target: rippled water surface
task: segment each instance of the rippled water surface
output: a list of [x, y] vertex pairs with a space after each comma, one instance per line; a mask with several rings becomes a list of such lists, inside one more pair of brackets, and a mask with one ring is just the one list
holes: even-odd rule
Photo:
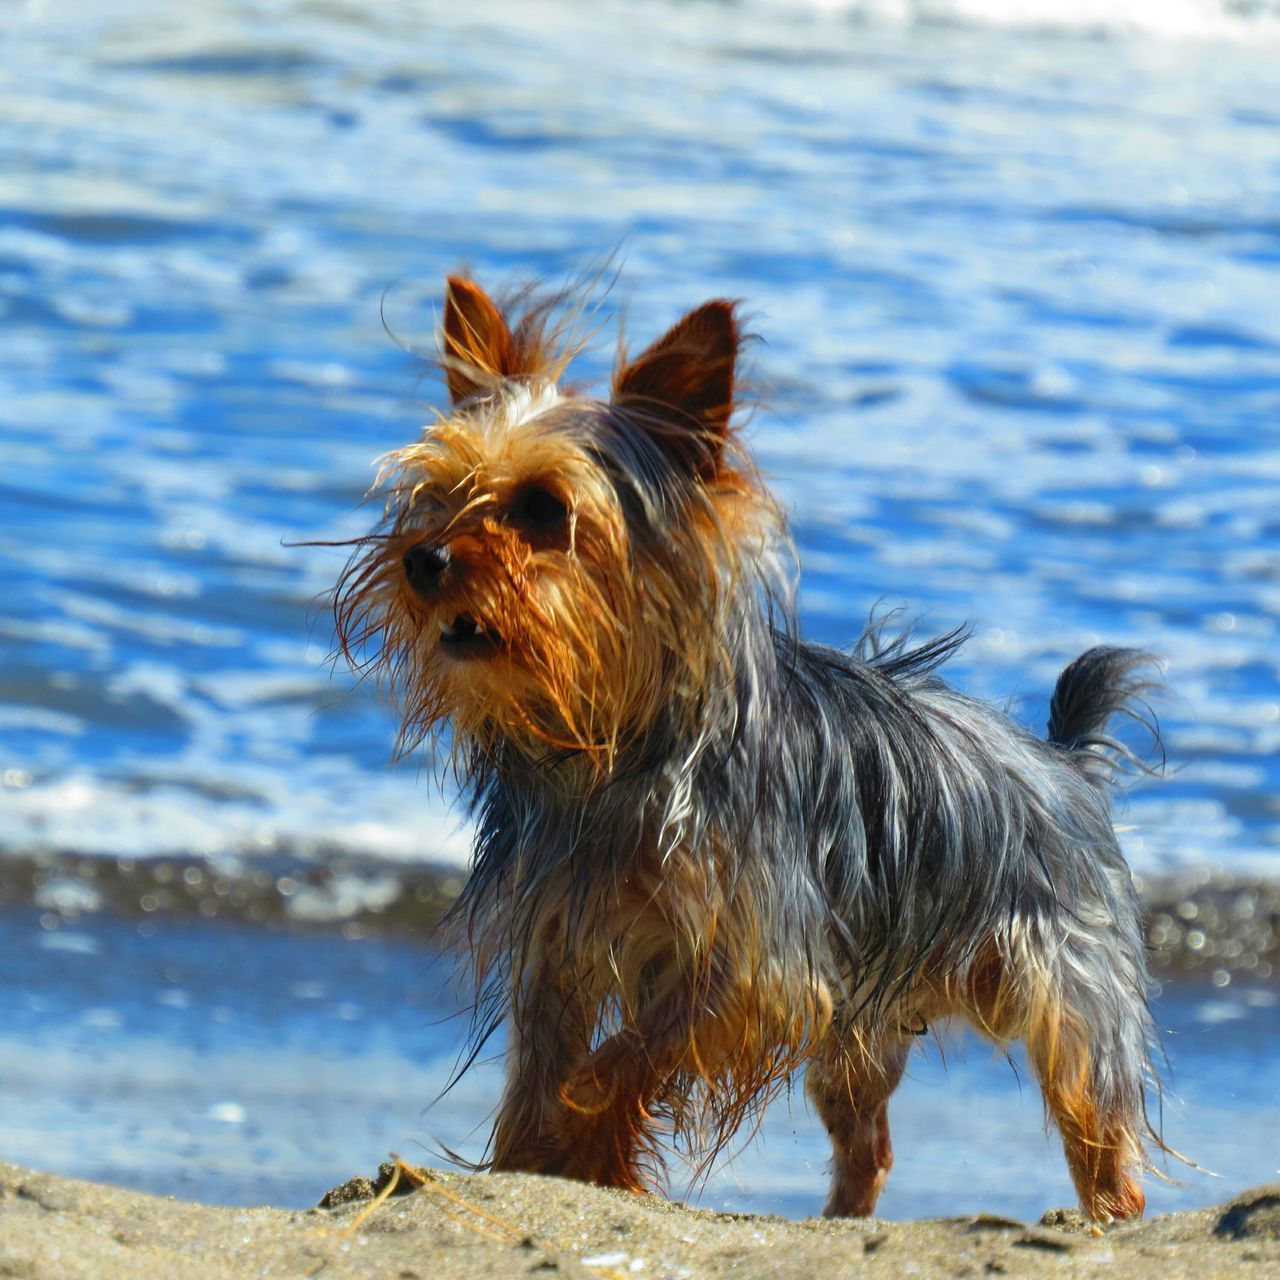
[[[1134, 797], [1130, 851], [1140, 867], [1198, 860], [1272, 868], [1280, 838], [1280, 500], [1280, 107], [1267, 17], [1219, 41], [874, 24], [797, 5], [258, 3], [123, 6], [85, 1], [7, 10], [0, 91], [0, 289], [5, 337], [0, 356], [0, 726], [0, 840], [109, 853], [340, 846], [418, 858], [462, 855], [466, 840], [428, 776], [388, 765], [393, 726], [370, 694], [329, 673], [329, 618], [315, 603], [339, 570], [340, 554], [288, 544], [362, 532], [372, 513], [356, 509], [374, 456], [413, 435], [439, 388], [382, 330], [379, 310], [407, 344], [429, 348], [442, 273], [465, 260], [489, 283], [589, 269], [621, 246], [621, 278], [610, 298], [642, 339], [709, 294], [744, 297], [763, 341], [752, 354], [764, 401], [749, 430], [793, 517], [804, 567], [803, 616], [810, 635], [846, 642], [875, 601], [901, 603], [935, 627], [972, 619], [978, 635], [952, 675], [1039, 722], [1055, 671], [1094, 640], [1145, 645], [1166, 658], [1176, 699], [1162, 709], [1176, 775]], [[602, 378], [613, 346], [606, 333], [581, 371]]]
[[[303, 857], [327, 850], [429, 861], [465, 858], [466, 823], [426, 760], [392, 768], [390, 715], [327, 660], [333, 637], [321, 598], [343, 564], [342, 552], [295, 544], [358, 535], [374, 517], [359, 505], [375, 456], [413, 437], [440, 397], [428, 364], [442, 275], [464, 262], [491, 285], [596, 272], [612, 253], [619, 278], [604, 307], [643, 342], [707, 296], [743, 297], [762, 341], [750, 351], [760, 402], [747, 430], [792, 519], [803, 566], [802, 613], [808, 635], [846, 643], [875, 603], [900, 604], [934, 629], [972, 621], [976, 637], [951, 668], [953, 680], [1040, 726], [1056, 671], [1096, 641], [1146, 646], [1166, 660], [1172, 697], [1159, 705], [1173, 771], [1127, 804], [1125, 846], [1142, 872], [1195, 864], [1274, 876], [1280, 869], [1280, 18], [1274, 5], [966, 0], [935, 4], [422, 3], [297, 0], [27, 2], [0, 12], [0, 851]], [[92, 1098], [85, 1060], [173, 1102], [110, 1113], [39, 1110], [14, 1157], [162, 1186], [177, 1131], [189, 1133], [191, 1194], [301, 1201], [301, 1166], [320, 1148], [368, 1166], [404, 1131], [435, 1080], [413, 1038], [432, 1010], [377, 1000], [383, 951], [309, 958], [259, 934], [236, 952], [276, 1002], [265, 1015], [188, 981], [218, 950], [198, 929], [136, 959], [105, 918], [86, 933], [44, 930], [10, 919], [5, 1058], [41, 1098]], [[1199, 1023], [1194, 1001], [1169, 1016], [1220, 1056], [1184, 1054], [1205, 1123], [1246, 1139], [1276, 1081], [1262, 1004]], [[1005, 1173], [964, 1165], [967, 1139], [914, 1105], [912, 1125], [943, 1185], [1009, 1186]], [[803, 1211], [819, 1150], [784, 1142], [756, 1203]], [[281, 1102], [326, 1035], [348, 1064], [314, 1078], [317, 1101]], [[1011, 1087], [955, 1074], [1001, 1133]], [[493, 1075], [464, 1097], [459, 1142], [484, 1119]], [[1029, 1202], [1067, 1194], [1055, 1155], [1047, 1183], [1020, 1164]], [[602, 383], [614, 345], [607, 325], [578, 374]], [[271, 1166], [250, 1195], [220, 1153]], [[72, 1134], [100, 1136], [110, 1160], [78, 1162]], [[324, 1016], [312, 1010], [299, 965], [322, 972]], [[264, 1060], [277, 1022], [299, 1038]], [[454, 1032], [434, 1032], [426, 1060], [443, 1056]], [[1274, 1176], [1228, 1155], [1241, 1179]], [[947, 1207], [922, 1193], [897, 1212]], [[127, 990], [152, 1011], [135, 1027]], [[83, 984], [101, 968], [101, 1000]]]

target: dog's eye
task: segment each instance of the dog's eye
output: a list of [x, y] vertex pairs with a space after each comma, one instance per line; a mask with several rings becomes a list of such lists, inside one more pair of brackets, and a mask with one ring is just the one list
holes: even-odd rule
[[529, 486], [518, 493], [510, 514], [520, 523], [534, 530], [547, 531], [557, 529], [564, 524], [568, 516], [568, 508], [561, 500], [547, 490], [538, 486]]

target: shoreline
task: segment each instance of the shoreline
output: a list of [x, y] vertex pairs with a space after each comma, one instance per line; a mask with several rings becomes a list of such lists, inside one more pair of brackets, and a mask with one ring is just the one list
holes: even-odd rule
[[730, 1276], [812, 1280], [813, 1276], [910, 1274], [928, 1280], [1008, 1273], [1026, 1276], [1077, 1276], [1105, 1271], [1139, 1280], [1269, 1274], [1280, 1264], [1280, 1182], [1254, 1188], [1218, 1205], [1105, 1228], [1086, 1223], [1076, 1211], [1051, 1210], [1036, 1224], [993, 1215], [908, 1221], [789, 1219], [692, 1209], [656, 1196], [638, 1196], [540, 1176], [427, 1171], [423, 1188], [374, 1203], [368, 1179], [356, 1179], [337, 1190], [358, 1193], [330, 1210], [235, 1209], [181, 1202], [0, 1164], [0, 1274], [34, 1280], [167, 1280], [177, 1274], [192, 1280], [319, 1276], [327, 1280], [396, 1277], [400, 1280], [495, 1280], [539, 1274], [585, 1280], [641, 1275], [656, 1280], [711, 1280]]
[[[72, 853], [9, 853], [0, 848], [0, 907], [36, 908], [46, 929], [72, 926], [81, 915], [104, 911], [145, 922], [191, 919], [245, 924], [279, 932], [339, 932], [347, 938], [388, 937], [433, 946], [436, 927], [466, 880], [464, 868], [363, 858], [335, 852], [307, 857], [272, 853], [251, 859], [162, 856], [135, 859]], [[1236, 875], [1204, 868], [1166, 876], [1134, 876], [1144, 904], [1146, 936], [1154, 979], [1205, 981], [1220, 989], [1237, 980], [1258, 984], [1280, 984], [1280, 879]]]

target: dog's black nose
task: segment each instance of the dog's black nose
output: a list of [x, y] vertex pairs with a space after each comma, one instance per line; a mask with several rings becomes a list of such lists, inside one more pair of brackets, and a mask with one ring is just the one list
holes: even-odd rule
[[438, 583], [440, 577], [450, 562], [451, 557], [447, 547], [429, 543], [420, 543], [408, 549], [402, 557], [402, 564], [408, 585], [419, 595], [427, 595]]

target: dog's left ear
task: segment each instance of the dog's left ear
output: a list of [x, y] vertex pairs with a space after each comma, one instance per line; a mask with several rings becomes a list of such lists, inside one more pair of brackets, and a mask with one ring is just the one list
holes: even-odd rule
[[465, 277], [449, 276], [446, 288], [443, 327], [443, 349], [446, 378], [452, 401], [456, 404], [486, 387], [485, 374], [508, 377], [520, 372], [517, 345], [501, 312], [479, 285]]
[[692, 311], [637, 357], [621, 365], [613, 380], [613, 402], [621, 408], [634, 408], [636, 421], [651, 433], [665, 450], [700, 475], [712, 472], [729, 429], [734, 403], [735, 369], [741, 339], [736, 314], [736, 303], [715, 299]]

